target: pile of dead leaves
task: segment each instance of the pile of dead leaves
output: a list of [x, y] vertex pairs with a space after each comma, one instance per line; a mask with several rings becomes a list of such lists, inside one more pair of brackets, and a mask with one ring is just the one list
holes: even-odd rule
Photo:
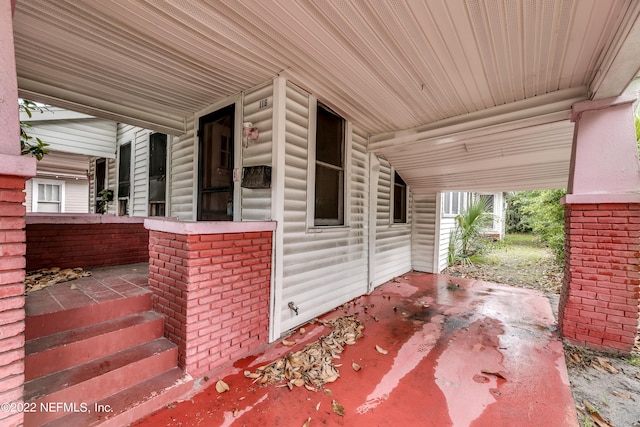
[[91, 273], [80, 268], [72, 268], [62, 269], [58, 267], [52, 267], [54, 268], [49, 268], [37, 270], [27, 273], [25, 280], [25, 294], [43, 289], [57, 283], [61, 283], [80, 278], [90, 276]]
[[316, 391], [325, 384], [333, 382], [340, 376], [337, 368], [342, 365], [334, 365], [334, 359], [340, 359], [339, 354], [343, 351], [345, 346], [355, 344], [357, 339], [363, 336], [362, 331], [364, 327], [354, 316], [350, 315], [326, 321], [318, 321], [325, 326], [333, 328], [332, 332], [307, 345], [300, 351], [291, 353], [267, 365], [257, 368], [256, 372], [244, 371], [245, 377], [254, 379], [254, 383], [263, 385], [284, 382], [290, 389], [303, 386], [312, 391]]
[[590, 367], [600, 372], [605, 373], [616, 374], [620, 371], [609, 363], [611, 361], [607, 358], [588, 354], [585, 352], [575, 348], [566, 348], [565, 350], [567, 354], [566, 357], [569, 365], [580, 365], [584, 367]]

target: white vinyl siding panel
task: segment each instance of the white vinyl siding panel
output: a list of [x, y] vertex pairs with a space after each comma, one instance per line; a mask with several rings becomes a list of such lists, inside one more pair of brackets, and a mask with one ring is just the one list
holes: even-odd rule
[[[307, 231], [307, 168], [309, 160], [308, 146], [309, 96], [305, 92], [291, 84], [286, 85], [286, 99], [284, 218], [283, 226], [284, 240], [282, 301], [281, 305], [281, 333], [313, 318], [367, 291], [367, 236], [362, 222], [367, 215], [359, 213], [353, 216], [353, 209], [366, 212], [367, 195], [366, 186], [361, 184], [366, 178], [367, 165], [365, 160], [366, 140], [363, 136], [354, 136], [352, 144], [351, 181], [350, 204], [352, 210], [346, 213], [350, 226], [330, 229]], [[286, 305], [293, 301], [299, 308], [298, 316]]]
[[144, 129], [136, 128], [132, 151], [132, 163], [130, 212], [131, 216], [148, 216], [149, 174], [148, 168], [149, 162], [149, 135], [151, 131]]
[[450, 234], [455, 228], [455, 217], [447, 216], [442, 216], [441, 219], [440, 225], [439, 254], [438, 258], [439, 262], [438, 269], [438, 273], [447, 268], [448, 264], [448, 247], [450, 238]]
[[115, 158], [116, 146], [116, 122], [100, 119], [55, 120], [54, 114], [51, 121], [32, 121], [28, 134], [34, 138], [38, 137], [45, 143], [49, 144], [48, 149], [58, 152], [70, 153], [109, 158]]
[[411, 231], [413, 198], [410, 191], [406, 224], [392, 224], [391, 217], [392, 191], [391, 187], [392, 177], [392, 170], [388, 161], [380, 158], [380, 168], [377, 189], [377, 207], [376, 218], [375, 273], [373, 283], [374, 287], [380, 285], [396, 276], [403, 274], [411, 270]]
[[[257, 127], [259, 131], [259, 138], [255, 141], [248, 141], [247, 146], [242, 148], [242, 166], [272, 166], [273, 106], [273, 82], [245, 93], [243, 103], [243, 121], [252, 123], [253, 127]], [[271, 220], [271, 189], [257, 189], [241, 188], [242, 208], [241, 217], [243, 221], [262, 220]]]
[[89, 189], [88, 182], [85, 180], [65, 179], [65, 213], [89, 213], [89, 208], [88, 204], [89, 198]]
[[412, 243], [412, 268], [417, 271], [435, 273], [437, 266], [434, 266], [434, 254], [436, 231], [436, 205], [437, 207], [436, 198], [439, 193], [433, 193], [425, 196], [414, 197], [413, 214]]
[[195, 117], [191, 117], [187, 122], [186, 127], [187, 131], [184, 135], [170, 139], [170, 193], [168, 200], [170, 201], [170, 212], [169, 216], [174, 216], [181, 220], [195, 220], [194, 209], [194, 191], [197, 191], [194, 180], [197, 164], [195, 157], [195, 147], [196, 143], [195, 132]]

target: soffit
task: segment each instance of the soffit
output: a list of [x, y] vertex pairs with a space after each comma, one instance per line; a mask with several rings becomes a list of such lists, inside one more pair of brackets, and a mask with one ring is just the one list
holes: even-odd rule
[[[82, 112], [174, 133], [183, 131], [186, 118], [232, 95], [282, 75], [312, 93], [366, 133], [376, 135], [423, 127], [500, 107], [505, 110], [519, 110], [521, 101], [572, 88], [586, 88], [585, 98], [594, 90], [601, 97], [620, 92], [640, 69], [639, 45], [633, 39], [638, 30], [639, 3], [628, 0], [591, 1], [561, 0], [509, 0], [347, 1], [239, 0], [230, 2], [185, 0], [165, 1], [17, 0], [14, 26], [17, 68], [21, 93], [46, 101], [57, 100]], [[416, 175], [415, 191], [426, 191], [434, 186], [419, 186]], [[404, 166], [382, 151], [399, 170]], [[512, 140], [498, 139], [506, 148]], [[560, 133], [557, 139], [566, 142], [568, 136]], [[414, 155], [430, 156], [429, 149]], [[533, 134], [527, 144], [536, 145]]]

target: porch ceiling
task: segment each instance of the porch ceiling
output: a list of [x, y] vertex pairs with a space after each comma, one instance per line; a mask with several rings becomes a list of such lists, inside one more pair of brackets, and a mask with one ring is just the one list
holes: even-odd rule
[[[557, 0], [455, 0], [346, 2], [277, 0], [269, 1], [171, 1], [17, 0], [14, 27], [18, 79], [21, 96], [108, 118], [176, 134], [184, 131], [185, 118], [228, 96], [282, 75], [303, 87], [372, 136], [371, 150], [387, 157], [416, 192], [450, 189], [547, 187], [566, 185], [573, 127], [566, 122], [571, 101], [620, 95], [640, 69], [640, 2], [629, 0], [593, 1]], [[530, 102], [556, 92], [558, 105], [543, 116]], [[504, 128], [511, 118], [520, 125]], [[463, 132], [464, 138], [450, 139], [457, 132]], [[460, 131], [460, 122], [474, 125]]]

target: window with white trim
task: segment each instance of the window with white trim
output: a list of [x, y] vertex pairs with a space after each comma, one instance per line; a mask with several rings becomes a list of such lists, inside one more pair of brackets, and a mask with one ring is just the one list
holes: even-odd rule
[[402, 224], [407, 223], [407, 185], [397, 172], [394, 172], [393, 191], [393, 223]]
[[458, 215], [466, 209], [469, 203], [470, 193], [464, 192], [447, 192], [442, 194], [442, 211], [444, 216], [454, 216]]
[[345, 173], [345, 120], [319, 103], [317, 107], [316, 130], [315, 165], [315, 189], [314, 226], [331, 226], [344, 225]]
[[36, 212], [57, 213], [64, 212], [64, 181], [47, 180], [33, 179], [33, 188], [32, 211]]

